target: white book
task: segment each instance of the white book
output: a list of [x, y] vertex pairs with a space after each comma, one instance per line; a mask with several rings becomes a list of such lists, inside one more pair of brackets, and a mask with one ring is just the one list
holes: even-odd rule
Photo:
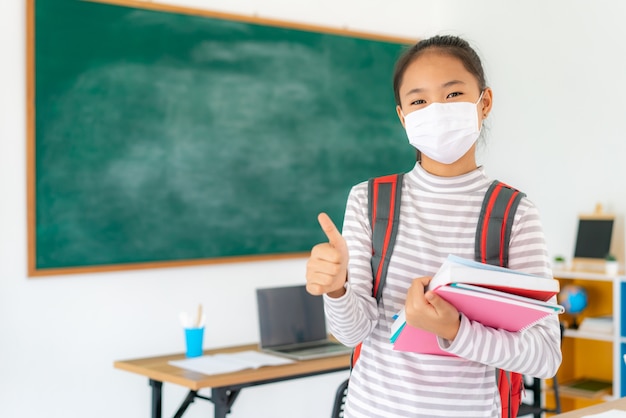
[[252, 350], [230, 353], [222, 353], [178, 360], [169, 361], [169, 364], [182, 368], [202, 373], [208, 375], [228, 373], [234, 372], [246, 369], [254, 369], [265, 366], [272, 366], [283, 365], [293, 363], [293, 360], [288, 359]]
[[614, 331], [614, 324], [612, 315], [607, 315], [605, 316], [589, 317], [585, 317], [581, 322], [578, 329], [580, 331], [595, 333], [612, 334]]
[[547, 301], [560, 291], [559, 281], [510, 269], [482, 263], [452, 255], [449, 255], [429, 284], [428, 289], [433, 289], [454, 283], [463, 283], [497, 290], [538, 300]]

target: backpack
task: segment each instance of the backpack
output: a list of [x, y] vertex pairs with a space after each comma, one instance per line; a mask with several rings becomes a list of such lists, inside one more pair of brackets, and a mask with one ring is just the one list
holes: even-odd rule
[[[373, 293], [378, 303], [381, 297], [397, 231], [399, 219], [403, 174], [395, 174], [371, 179], [368, 183], [368, 211], [372, 232], [372, 249]], [[525, 194], [495, 179], [485, 194], [476, 230], [475, 251], [475, 260], [487, 264], [508, 267], [509, 242], [514, 216], [520, 201]], [[501, 399], [503, 418], [515, 418], [522, 400], [523, 378], [522, 374], [496, 369], [496, 381]], [[360, 354], [361, 344], [358, 344], [353, 352], [351, 364], [353, 367]]]

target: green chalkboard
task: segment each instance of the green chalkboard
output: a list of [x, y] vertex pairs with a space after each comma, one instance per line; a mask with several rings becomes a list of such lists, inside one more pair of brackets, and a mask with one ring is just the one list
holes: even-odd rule
[[51, 269], [108, 266], [127, 267], [143, 263], [227, 259], [245, 256], [273, 256], [307, 251], [324, 237], [315, 218], [320, 211], [327, 211], [340, 226], [350, 186], [374, 176], [411, 169], [415, 155], [396, 116], [391, 81], [394, 62], [407, 45], [395, 42], [191, 14], [70, 0], [34, 0], [34, 108], [33, 163], [34, 213], [33, 254], [34, 270], [42, 274]]

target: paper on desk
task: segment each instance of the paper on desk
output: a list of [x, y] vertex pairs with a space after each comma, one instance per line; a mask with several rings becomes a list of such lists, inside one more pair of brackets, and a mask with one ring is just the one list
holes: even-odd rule
[[591, 415], [586, 415], [581, 418], [626, 418], [626, 411], [622, 411], [614, 409], [600, 413]]
[[175, 360], [169, 361], [169, 364], [182, 368], [198, 372], [209, 375], [233, 372], [251, 368], [257, 368], [265, 366], [280, 365], [293, 363], [293, 360], [251, 350], [232, 353], [223, 353], [180, 360]]

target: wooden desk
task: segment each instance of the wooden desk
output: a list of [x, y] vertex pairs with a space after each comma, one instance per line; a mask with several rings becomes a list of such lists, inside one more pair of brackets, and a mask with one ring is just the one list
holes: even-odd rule
[[[192, 402], [197, 398], [208, 400], [214, 403], [214, 418], [225, 418], [241, 390], [246, 387], [340, 371], [349, 369], [350, 354], [314, 360], [298, 361], [287, 365], [262, 367], [257, 369], [249, 369], [231, 373], [215, 375], [207, 375], [173, 366], [167, 363], [172, 360], [185, 359], [185, 354], [177, 354], [164, 356], [138, 359], [115, 361], [113, 367], [147, 377], [152, 390], [151, 411], [151, 418], [161, 418], [162, 412], [162, 386], [163, 382], [173, 383], [190, 389], [189, 393], [179, 408], [174, 417], [180, 418]], [[256, 344], [210, 350], [205, 350], [203, 354], [229, 353], [233, 352], [259, 349]], [[211, 397], [200, 396], [197, 392], [203, 388], [212, 388]]]
[[601, 413], [613, 409], [626, 411], [626, 398], [621, 398], [616, 400], [606, 402], [577, 410], [553, 416], [553, 418], [580, 418], [588, 415]]

